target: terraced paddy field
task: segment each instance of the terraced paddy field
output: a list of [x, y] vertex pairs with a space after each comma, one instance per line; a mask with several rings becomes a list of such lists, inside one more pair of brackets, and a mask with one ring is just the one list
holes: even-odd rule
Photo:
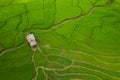
[[[0, 80], [120, 80], [120, 0], [0, 0]], [[39, 45], [35, 50], [32, 49], [26, 39], [27, 34], [31, 33], [35, 35], [36, 40]]]

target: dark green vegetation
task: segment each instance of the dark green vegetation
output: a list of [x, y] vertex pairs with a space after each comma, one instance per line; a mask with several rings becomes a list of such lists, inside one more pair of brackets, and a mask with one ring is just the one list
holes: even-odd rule
[[[120, 0], [0, 0], [0, 80], [120, 80]], [[39, 47], [36, 51], [32, 51], [30, 47], [25, 38], [26, 33], [33, 33], [36, 37], [38, 44], [39, 42]]]

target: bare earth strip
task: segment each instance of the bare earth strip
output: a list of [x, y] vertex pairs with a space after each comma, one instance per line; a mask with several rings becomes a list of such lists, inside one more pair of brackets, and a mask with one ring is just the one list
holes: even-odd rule
[[104, 3], [106, 4], [100, 5], [95, 5], [92, 7], [91, 7], [87, 13], [78, 15], [77, 17], [71, 18], [66, 19], [48, 28], [43, 29], [37, 28], [35, 28], [28, 30], [28, 32], [34, 30], [38, 30], [38, 29], [42, 31], [49, 31], [61, 26], [62, 25], [70, 21], [79, 20], [85, 17], [86, 16], [87, 16], [93, 12], [97, 7], [103, 7], [107, 6], [111, 4], [110, 0], [109, 2]]
[[27, 44], [28, 43], [23, 43], [17, 46], [17, 47], [6, 49], [0, 52], [0, 56], [2, 56], [4, 53], [15, 50]]

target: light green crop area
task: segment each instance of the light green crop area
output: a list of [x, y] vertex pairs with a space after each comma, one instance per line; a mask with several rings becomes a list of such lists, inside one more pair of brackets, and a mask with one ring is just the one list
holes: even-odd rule
[[[0, 80], [120, 80], [120, 0], [0, 0]], [[35, 34], [36, 40], [39, 45], [36, 51], [33, 51], [29, 44], [26, 40], [26, 35], [29, 33]]]

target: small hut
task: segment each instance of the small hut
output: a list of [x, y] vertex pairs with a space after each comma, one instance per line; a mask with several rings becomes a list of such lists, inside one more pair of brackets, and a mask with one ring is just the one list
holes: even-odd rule
[[28, 42], [32, 48], [36, 47], [38, 45], [36, 40], [34, 34], [28, 34], [26, 38]]

